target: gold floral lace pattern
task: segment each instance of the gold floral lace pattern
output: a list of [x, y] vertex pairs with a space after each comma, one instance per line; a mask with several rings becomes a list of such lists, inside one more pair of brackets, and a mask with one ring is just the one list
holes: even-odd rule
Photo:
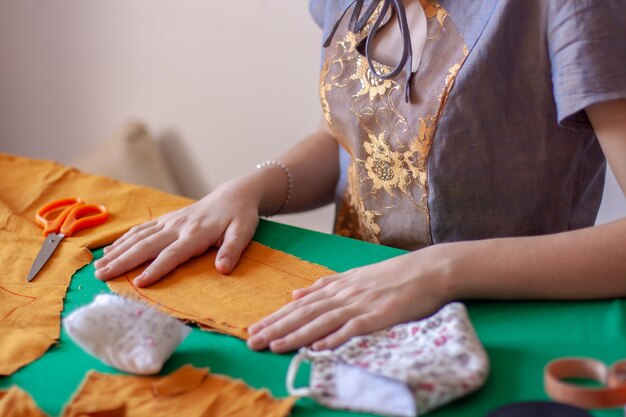
[[354, 163], [348, 167], [347, 184], [348, 191], [345, 194], [343, 204], [340, 205], [337, 215], [335, 227], [335, 233], [343, 236], [350, 237], [374, 243], [380, 244], [379, 236], [380, 232], [380, 228], [376, 223], [376, 217], [381, 216], [380, 212], [366, 210], [363, 200], [357, 197], [359, 193], [357, 186], [358, 182]]
[[[356, 73], [349, 77], [352, 80], [358, 80], [361, 85], [361, 89], [356, 93], [356, 97], [359, 97], [363, 95], [368, 95], [370, 101], [373, 101], [377, 95], [383, 98], [388, 91], [393, 88], [399, 88], [399, 85], [391, 80], [387, 79], [380, 79], [373, 74], [366, 59], [359, 57], [356, 62]], [[377, 72], [384, 74], [388, 72], [388, 68], [374, 61], [374, 66]]]
[[[365, 38], [380, 9], [376, 11], [364, 29], [356, 34], [348, 30], [345, 18], [335, 35], [336, 39], [327, 50], [320, 76], [320, 98], [325, 118], [340, 144], [351, 156], [343, 197], [338, 195], [335, 233], [377, 243], [390, 244], [411, 249], [422, 247], [431, 243], [429, 225], [427, 160], [438, 120], [448, 97], [449, 92], [467, 54], [466, 46], [451, 23], [447, 13], [439, 4], [431, 0], [420, 0], [427, 18], [427, 38], [423, 58], [427, 58], [412, 84], [412, 102], [407, 104], [403, 98], [403, 89], [399, 83], [405, 77], [399, 76], [393, 80], [380, 79], [373, 74], [365, 57], [359, 52], [360, 44]], [[398, 216], [413, 216], [415, 220], [405, 242], [388, 242], [380, 237], [393, 235], [393, 227], [403, 227], [392, 218]], [[373, 60], [375, 71], [384, 74], [392, 69]], [[449, 50], [450, 54], [441, 59], [441, 54]]]
[[441, 6], [438, 2], [431, 0], [419, 0], [424, 10], [427, 19], [431, 19], [436, 17], [438, 23], [440, 28], [443, 29], [445, 20], [448, 15], [445, 9], [441, 7]]

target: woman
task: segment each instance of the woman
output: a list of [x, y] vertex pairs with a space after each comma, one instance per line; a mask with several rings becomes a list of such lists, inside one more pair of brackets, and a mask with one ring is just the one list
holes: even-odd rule
[[405, 255], [322, 279], [310, 287], [294, 291], [294, 301], [250, 328], [249, 347], [283, 352], [310, 344], [315, 349], [334, 348], [354, 336], [428, 315], [454, 299], [588, 299], [626, 296], [626, 218], [602, 226], [593, 226], [601, 198], [606, 157], [620, 185], [626, 193], [626, 3], [618, 0], [468, 2], [421, 0], [347, 1], [311, 0], [312, 15], [324, 30], [325, 45], [320, 80], [320, 93], [325, 119], [319, 129], [273, 162], [259, 164], [260, 169], [226, 183], [195, 204], [134, 228], [109, 247], [96, 265], [98, 279], [110, 279], [150, 259], [155, 259], [134, 284], [140, 288], [152, 284], [187, 259], [217, 245], [216, 268], [225, 275], [232, 271], [257, 227], [259, 215], [306, 210], [336, 201], [336, 233], [411, 250]]

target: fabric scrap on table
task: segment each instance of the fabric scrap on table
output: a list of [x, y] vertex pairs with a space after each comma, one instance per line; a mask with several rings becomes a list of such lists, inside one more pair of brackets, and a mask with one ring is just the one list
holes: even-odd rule
[[108, 282], [109, 287], [115, 292], [128, 297], [137, 297], [154, 305], [173, 316], [196, 323], [202, 327], [212, 329], [244, 339], [248, 338], [247, 327], [283, 306], [293, 299], [291, 293], [295, 289], [311, 286], [318, 278], [335, 273], [329, 269], [305, 261], [252, 241], [242, 255], [239, 263], [231, 274], [223, 275], [215, 269], [216, 250], [212, 250], [185, 263], [157, 283], [145, 288], [136, 288], [132, 283], [133, 279], [143, 271], [144, 265], [120, 277]]
[[36, 230], [35, 237], [42, 237], [42, 231], [34, 225], [35, 212], [43, 205], [53, 200], [68, 197], [77, 197], [90, 204], [102, 204], [106, 206], [110, 214], [106, 223], [100, 226], [82, 231], [63, 242], [72, 241], [78, 245], [93, 249], [111, 243], [134, 225], [150, 220], [170, 211], [192, 204], [193, 200], [186, 198], [104, 177], [83, 173], [75, 169], [52, 161], [32, 159], [4, 154], [0, 153], [0, 198], [13, 213], [31, 223]]
[[0, 354], [0, 375], [8, 375], [43, 355], [59, 336], [59, 321], [66, 289], [74, 272], [91, 260], [91, 252], [68, 241], [61, 245], [46, 267], [46, 275], [39, 276], [31, 283], [26, 283], [26, 276], [40, 248], [42, 240], [40, 228], [13, 213], [0, 201], [0, 263], [1, 267], [0, 280]]
[[[165, 213], [189, 204], [191, 200], [97, 176], [86, 174], [51, 161], [29, 159], [0, 153], [0, 248], [0, 332], [3, 336], [0, 340], [0, 375], [8, 375], [43, 355], [48, 348], [57, 341], [60, 334], [60, 314], [68, 285], [74, 272], [91, 261], [92, 256], [88, 248], [96, 248], [112, 242], [133, 226]], [[45, 203], [64, 197], [79, 197], [88, 203], [105, 204], [111, 214], [106, 224], [79, 232], [74, 236], [66, 238], [36, 278], [30, 283], [26, 282], [26, 276], [44, 240], [42, 231], [34, 222], [35, 213]]]
[[[30, 159], [0, 153], [0, 248], [0, 270], [4, 271], [0, 276], [0, 331], [13, 336], [0, 338], [0, 375], [8, 375], [42, 355], [59, 338], [62, 303], [73, 272], [92, 261], [90, 250], [109, 244], [134, 226], [190, 204], [192, 200], [98, 176], [87, 174], [51, 161]], [[216, 251], [212, 250], [183, 264], [172, 273], [149, 288], [136, 289], [130, 281], [144, 268], [139, 268], [109, 283], [110, 289], [121, 294], [140, 298], [179, 318], [197, 323], [204, 328], [212, 329], [246, 339], [248, 326], [290, 301], [292, 290], [310, 285], [318, 278], [334, 272], [253, 242], [243, 254], [240, 263], [230, 275], [222, 275], [214, 269]], [[35, 212], [45, 203], [65, 197], [78, 197], [89, 203], [106, 205], [111, 215], [104, 225], [78, 232], [75, 236], [66, 238], [36, 278], [29, 284], [25, 279], [44, 239], [42, 232], [34, 223]]]
[[283, 417], [289, 415], [296, 398], [274, 399], [267, 390], [253, 389], [241, 381], [213, 374], [206, 369], [200, 369], [187, 365], [164, 377], [144, 377], [104, 374], [92, 371], [87, 376], [82, 385], [62, 414], [63, 417], [93, 416], [104, 417], [138, 417], [142, 416], [165, 417], [177, 415], [189, 417], [215, 417], [239, 415], [253, 417]]
[[64, 327], [71, 339], [89, 353], [109, 365], [125, 372], [141, 375], [151, 375], [160, 372], [165, 362], [179, 345], [191, 332], [191, 328], [178, 320], [139, 301], [131, 300], [112, 294], [101, 294], [96, 296], [93, 302], [74, 311], [63, 320]]
[[5, 417], [49, 417], [39, 409], [30, 395], [26, 392], [15, 386], [5, 391], [0, 391], [0, 416]]

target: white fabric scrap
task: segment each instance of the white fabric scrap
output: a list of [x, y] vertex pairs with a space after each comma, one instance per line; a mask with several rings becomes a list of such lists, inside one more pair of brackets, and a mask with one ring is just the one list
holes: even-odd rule
[[102, 294], [95, 297], [92, 303], [76, 310], [63, 320], [64, 327], [71, 339], [94, 357], [115, 368], [132, 374], [149, 375], [158, 373], [165, 362], [191, 331], [190, 327], [175, 319], [141, 302], [124, 298], [113, 294]]

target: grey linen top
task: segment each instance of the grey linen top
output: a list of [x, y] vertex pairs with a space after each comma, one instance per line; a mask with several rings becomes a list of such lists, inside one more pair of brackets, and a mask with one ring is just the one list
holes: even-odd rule
[[[537, 235], [565, 231], [593, 225], [601, 201], [605, 172], [605, 159], [584, 109], [591, 104], [626, 97], [626, 1], [622, 0], [462, 0], [439, 0], [465, 43], [468, 54], [458, 73], [437, 124], [427, 161], [428, 181], [427, 203], [430, 214], [429, 230], [432, 243], [510, 236]], [[344, 0], [310, 0], [309, 7], [314, 19], [326, 35], [349, 2]], [[346, 191], [346, 173], [351, 157], [342, 147], [340, 153], [341, 174], [336, 193], [338, 203]], [[418, 249], [398, 241], [381, 239], [380, 243], [412, 249]]]

